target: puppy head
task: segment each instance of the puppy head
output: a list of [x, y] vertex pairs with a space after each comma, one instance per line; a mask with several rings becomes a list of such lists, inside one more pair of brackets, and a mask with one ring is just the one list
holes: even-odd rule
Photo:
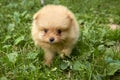
[[58, 43], [62, 42], [66, 40], [70, 34], [71, 27], [72, 21], [73, 17], [72, 19], [72, 14], [70, 14], [70, 12], [64, 7], [59, 7], [53, 6], [51, 10], [51, 7], [50, 6], [46, 7], [44, 10], [44, 8], [38, 12], [34, 15], [34, 19], [33, 24], [34, 22], [36, 29], [37, 27], [39, 40], [44, 42], [51, 43]]

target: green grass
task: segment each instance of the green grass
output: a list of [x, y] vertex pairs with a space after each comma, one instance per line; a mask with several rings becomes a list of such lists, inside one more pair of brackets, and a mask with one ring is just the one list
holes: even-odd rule
[[46, 0], [45, 4], [61, 4], [67, 6], [70, 10], [74, 12], [77, 19], [79, 23], [80, 29], [80, 37], [78, 42], [73, 50], [72, 54], [70, 59], [61, 60], [58, 55], [56, 56], [53, 63], [51, 68], [46, 67], [43, 63], [43, 57], [44, 53], [42, 49], [35, 47], [35, 46], [31, 38], [31, 29], [32, 17], [35, 12], [39, 10], [41, 6], [39, 0], [29, 1], [31, 0], [10, 0], [12, 1], [6, 0], [1, 0], [0, 3], [0, 80], [120, 80], [120, 29], [114, 30], [110, 30], [108, 26], [110, 23], [110, 19], [113, 19], [112, 23], [115, 24], [120, 25], [120, 4], [119, 6], [120, 0], [114, 0], [116, 1], [108, 0], [57, 0], [49, 1], [51, 0]]

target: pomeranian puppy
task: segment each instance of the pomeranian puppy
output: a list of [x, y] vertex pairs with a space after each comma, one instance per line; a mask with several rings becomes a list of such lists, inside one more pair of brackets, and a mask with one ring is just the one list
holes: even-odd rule
[[37, 46], [41, 47], [43, 49], [45, 53], [44, 58], [45, 56], [45, 64], [49, 67], [52, 62], [53, 58], [55, 54], [55, 53], [59, 53], [61, 58], [64, 58], [64, 56], [68, 56], [69, 57], [76, 42], [77, 42], [79, 35], [79, 29], [78, 24], [75, 17], [73, 13], [65, 7], [60, 5], [49, 5], [45, 6], [40, 10], [36, 13], [35, 13], [33, 17], [32, 29], [31, 33], [32, 31], [32, 36], [33, 40]]

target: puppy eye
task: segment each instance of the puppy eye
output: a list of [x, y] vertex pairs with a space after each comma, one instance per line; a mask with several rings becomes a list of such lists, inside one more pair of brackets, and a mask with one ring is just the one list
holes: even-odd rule
[[44, 29], [44, 32], [47, 33], [48, 31], [48, 29]]
[[59, 29], [57, 31], [58, 34], [61, 34], [62, 31]]

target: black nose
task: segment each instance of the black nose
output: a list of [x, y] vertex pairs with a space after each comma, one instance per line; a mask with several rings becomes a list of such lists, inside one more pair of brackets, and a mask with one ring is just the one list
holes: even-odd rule
[[48, 40], [51, 42], [55, 41], [54, 40], [54, 38], [52, 37]]

